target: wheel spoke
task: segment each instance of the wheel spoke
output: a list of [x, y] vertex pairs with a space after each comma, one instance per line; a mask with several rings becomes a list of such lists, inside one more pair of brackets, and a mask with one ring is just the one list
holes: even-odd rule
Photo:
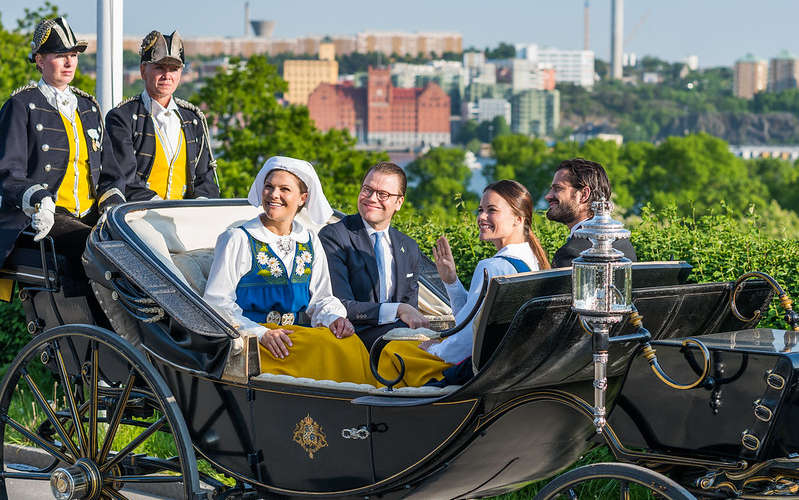
[[160, 483], [183, 482], [183, 476], [167, 475], [126, 475], [124, 476], [107, 476], [106, 479], [114, 482], [137, 483]]
[[22, 375], [32, 392], [36, 401], [61, 438], [72, 454], [76, 457], [80, 456], [79, 452], [61, 424], [58, 420], [52, 409], [45, 399], [35, 382], [27, 371], [28, 370], [22, 370]]
[[90, 399], [89, 432], [89, 455], [93, 460], [97, 455], [98, 430], [98, 421], [97, 423], [99, 408], [98, 392], [99, 356], [98, 346], [96, 341], [91, 341], [91, 376]]
[[87, 445], [81, 418], [78, 413], [77, 405], [61, 351], [59, 341], [54, 339], [53, 344], [55, 348], [55, 356], [60, 377], [64, 392], [67, 398], [67, 402], [73, 421], [73, 425], [78, 436], [78, 442], [81, 450], [86, 457]]
[[120, 461], [127, 455], [134, 450], [162, 426], [166, 421], [166, 417], [164, 416], [151, 425], [141, 433], [121, 450], [110, 460], [102, 465], [100, 468], [100, 472], [105, 472]]
[[625, 480], [619, 480], [620, 497], [619, 495], [620, 500], [630, 500], [630, 493], [629, 482]]
[[10, 417], [6, 415], [2, 419], [15, 430], [32, 442], [38, 445], [60, 460], [71, 465], [75, 463], [76, 459], [63, 454], [56, 446], [56, 445], [33, 433]]
[[130, 372], [123, 392], [118, 401], [108, 427], [102, 448], [97, 458], [96, 463], [102, 463], [107, 457], [111, 447], [130, 395], [136, 377], [135, 370], [132, 368]]
[[113, 499], [128, 500], [128, 498], [124, 495], [115, 489], [108, 486], [102, 486], [101, 494]]

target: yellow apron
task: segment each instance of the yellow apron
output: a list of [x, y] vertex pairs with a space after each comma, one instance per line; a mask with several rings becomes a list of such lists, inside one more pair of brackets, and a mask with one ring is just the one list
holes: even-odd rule
[[270, 329], [280, 328], [293, 331], [289, 336], [293, 345], [288, 347], [289, 355], [282, 359], [277, 359], [263, 345], [259, 344], [261, 372], [322, 380], [332, 380], [338, 382], [349, 382], [361, 384], [379, 385], [372, 375], [369, 366], [369, 355], [361, 340], [355, 335], [342, 339], [337, 338], [327, 327], [318, 327], [314, 328], [294, 325], [278, 326], [274, 324], [263, 324]]
[[392, 341], [387, 344], [382, 351], [378, 365], [378, 374], [386, 380], [394, 380], [400, 375], [400, 363], [394, 354], [400, 354], [405, 364], [405, 374], [402, 380], [395, 387], [417, 387], [422, 386], [433, 379], [440, 380], [444, 378], [443, 371], [454, 365], [444, 361], [440, 358], [419, 348], [420, 341]]

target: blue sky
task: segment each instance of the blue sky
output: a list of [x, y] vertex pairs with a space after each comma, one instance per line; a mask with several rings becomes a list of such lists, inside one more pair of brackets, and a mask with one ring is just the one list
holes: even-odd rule
[[[405, 0], [388, 2], [383, 0], [250, 0], [252, 19], [272, 19], [276, 21], [274, 37], [284, 38], [313, 34], [353, 34], [361, 30], [456, 31], [463, 35], [465, 46], [494, 46], [500, 41], [549, 45], [561, 48], [583, 48], [583, 0]], [[701, 66], [731, 65], [749, 51], [767, 60], [783, 48], [799, 54], [799, 38], [796, 34], [799, 17], [799, 0], [625, 0], [625, 51], [653, 55], [672, 61], [681, 60], [692, 53], [698, 55]], [[243, 32], [244, 0], [124, 0], [124, 33], [142, 36], [152, 29], [167, 31], [177, 28], [184, 36], [214, 35], [239, 37]], [[590, 0], [591, 46], [599, 58], [608, 59], [610, 32], [610, 0]], [[96, 32], [96, 0], [52, 0], [66, 14], [77, 33]], [[22, 14], [24, 6], [37, 6], [43, 3], [36, 0], [0, 0], [0, 20], [10, 28]]]

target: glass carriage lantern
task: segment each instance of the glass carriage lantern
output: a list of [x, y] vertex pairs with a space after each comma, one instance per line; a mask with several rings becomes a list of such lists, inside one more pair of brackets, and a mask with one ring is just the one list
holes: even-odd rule
[[579, 315], [584, 326], [591, 332], [594, 364], [594, 423], [597, 433], [602, 433], [606, 422], [605, 393], [607, 386], [607, 379], [606, 375], [610, 340], [609, 333], [612, 326], [622, 321], [626, 315], [632, 311], [631, 288], [631, 261], [625, 257], [623, 253], [613, 247], [614, 241], [629, 238], [630, 232], [623, 227], [622, 223], [611, 218], [612, 204], [603, 198], [599, 201], [592, 203], [594, 217], [582, 224], [581, 228], [575, 231], [574, 237], [589, 239], [592, 245], [573, 261], [572, 282], [572, 309]]

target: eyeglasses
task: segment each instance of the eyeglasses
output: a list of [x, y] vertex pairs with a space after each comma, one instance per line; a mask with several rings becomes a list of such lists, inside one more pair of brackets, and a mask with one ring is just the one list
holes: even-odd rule
[[385, 201], [393, 196], [400, 197], [404, 194], [396, 194], [390, 193], [386, 191], [373, 189], [372, 187], [365, 185], [361, 187], [360, 193], [366, 198], [370, 198], [372, 195], [374, 193], [379, 201]]

